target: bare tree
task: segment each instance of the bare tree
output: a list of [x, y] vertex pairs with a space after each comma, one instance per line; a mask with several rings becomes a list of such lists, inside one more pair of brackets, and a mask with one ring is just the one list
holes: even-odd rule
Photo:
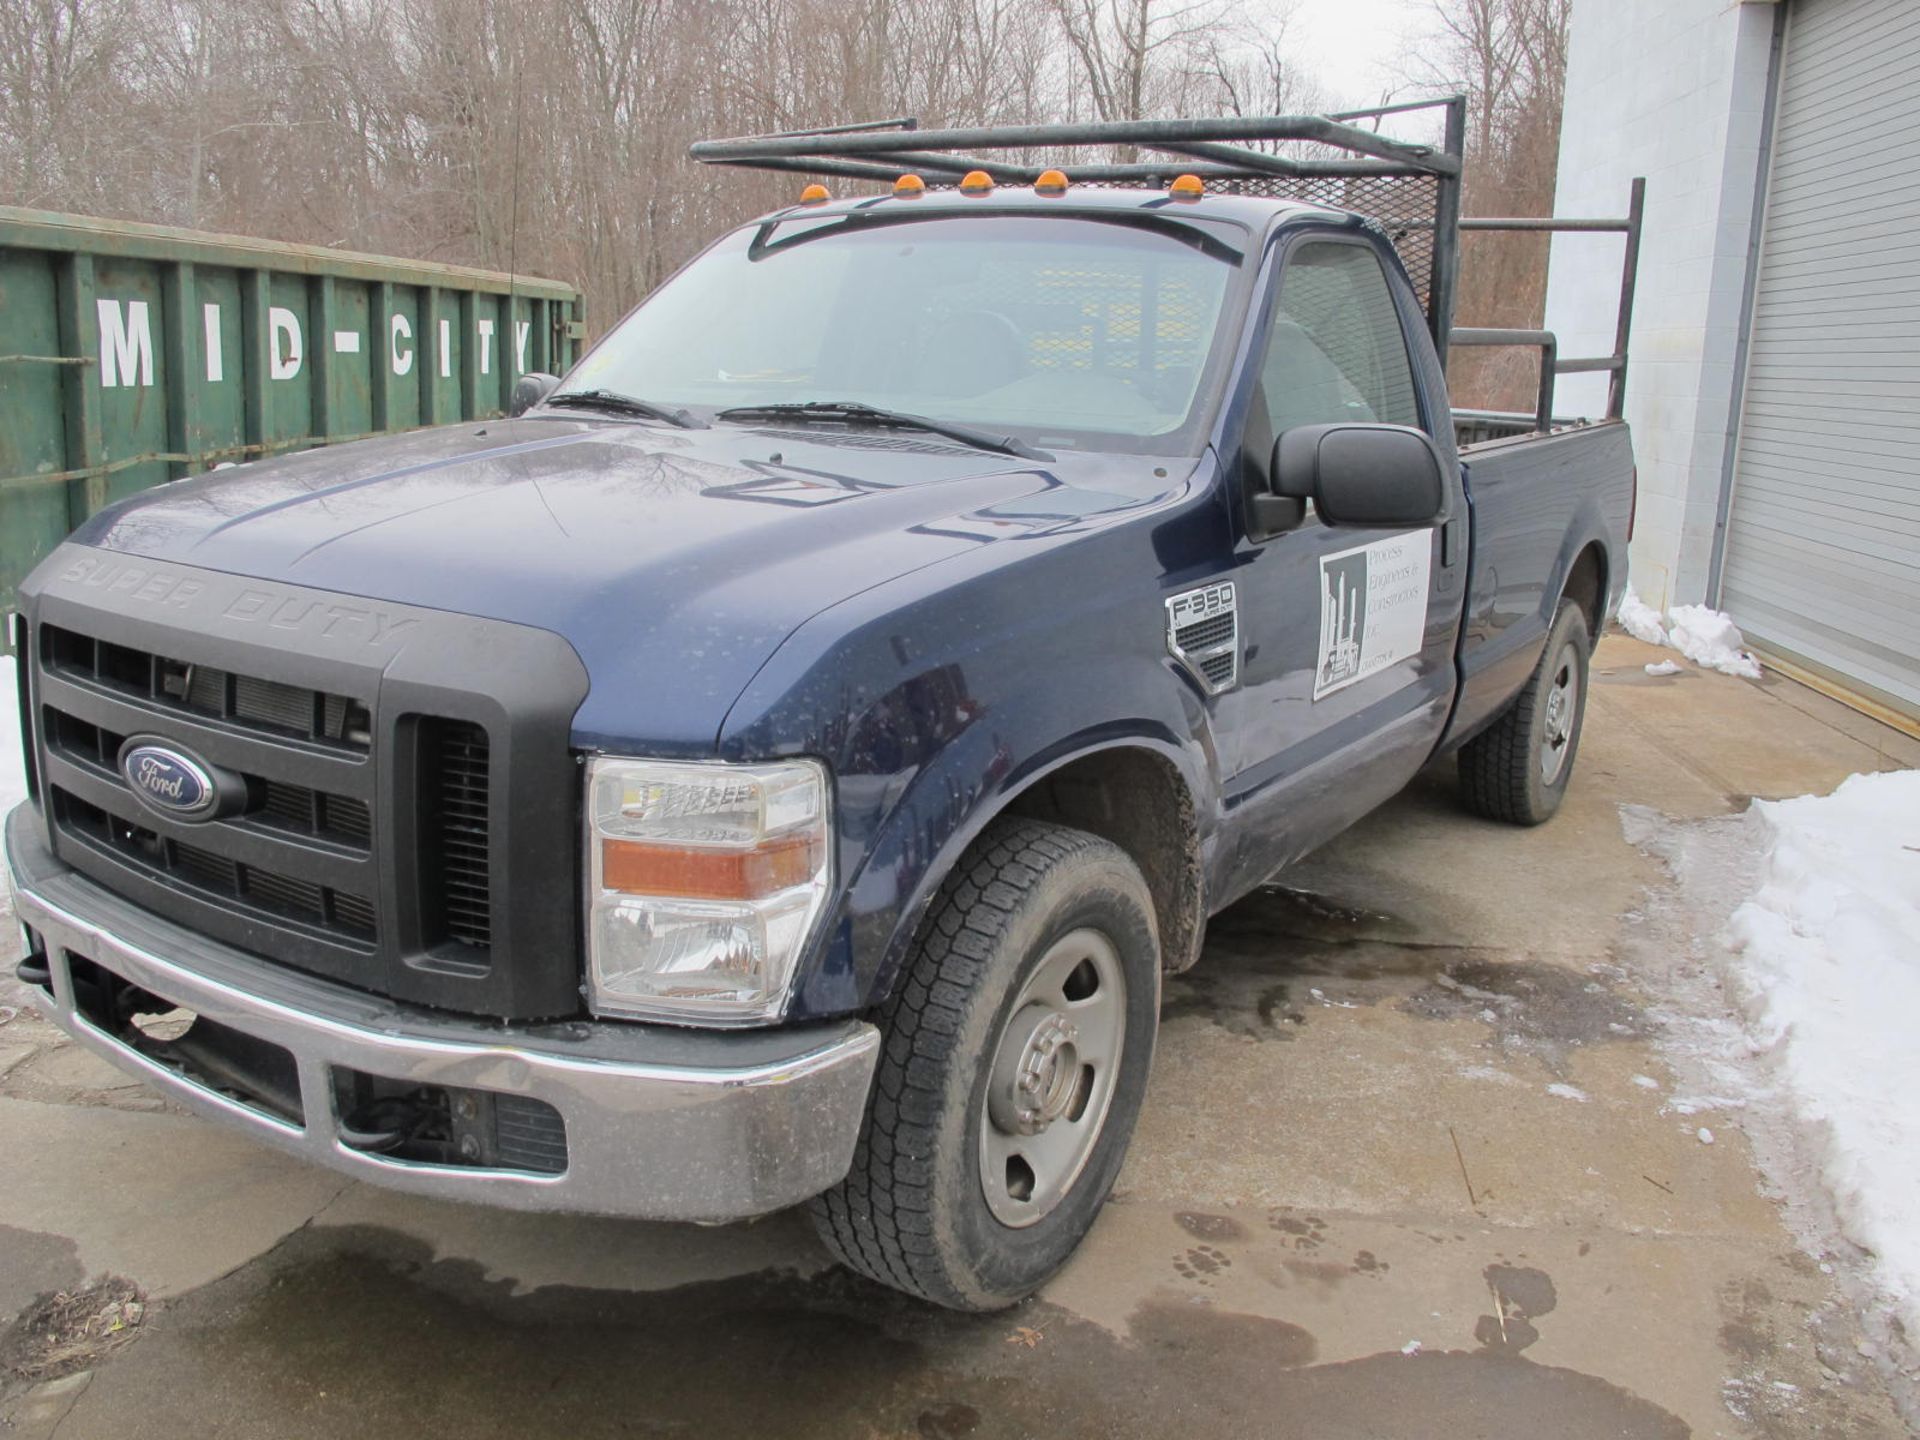
[[1074, 59], [1095, 119], [1106, 121], [1141, 119], [1179, 109], [1210, 45], [1217, 46], [1227, 31], [1239, 28], [1224, 0], [1048, 0]]
[[10, 0], [0, 5], [0, 201], [555, 275], [583, 287], [595, 325], [613, 320], [718, 230], [790, 198], [797, 179], [694, 165], [685, 152], [694, 139], [908, 114], [936, 126], [1289, 108], [1304, 97], [1277, 30], [1254, 27], [1226, 0], [557, 0], [538, 8], [513, 0]]
[[[1572, 0], [1432, 0], [1433, 31], [1409, 67], [1415, 85], [1432, 93], [1464, 92], [1468, 103], [1467, 163], [1462, 199], [1467, 215], [1549, 214], [1553, 203]], [[1457, 311], [1460, 324], [1536, 328], [1543, 320], [1548, 247], [1545, 236], [1484, 232], [1467, 235]], [[1537, 380], [1537, 359], [1530, 351], [1470, 350], [1457, 353], [1451, 365], [1451, 387], [1459, 404], [1510, 410], [1530, 409]]]

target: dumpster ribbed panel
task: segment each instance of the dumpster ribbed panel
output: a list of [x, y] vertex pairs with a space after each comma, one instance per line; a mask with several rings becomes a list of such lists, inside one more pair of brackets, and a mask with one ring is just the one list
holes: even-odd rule
[[419, 426], [498, 416], [522, 372], [566, 370], [578, 351], [583, 307], [573, 287], [550, 280], [177, 229], [0, 207], [0, 611], [11, 607], [19, 580], [72, 529], [101, 507], [151, 486], [227, 464]]

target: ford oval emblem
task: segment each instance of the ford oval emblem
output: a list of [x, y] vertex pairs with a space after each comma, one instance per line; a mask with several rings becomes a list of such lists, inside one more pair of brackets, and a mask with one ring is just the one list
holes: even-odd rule
[[155, 812], [181, 821], [207, 818], [219, 803], [219, 792], [210, 766], [172, 745], [150, 740], [136, 740], [125, 745], [118, 760], [121, 773], [134, 795]]

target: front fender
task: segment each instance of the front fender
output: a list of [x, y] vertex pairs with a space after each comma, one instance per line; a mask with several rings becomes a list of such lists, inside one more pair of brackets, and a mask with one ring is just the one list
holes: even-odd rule
[[1099, 751], [1131, 745], [1171, 762], [1192, 794], [1203, 846], [1211, 833], [1219, 773], [1209, 713], [1198, 689], [1167, 656], [1162, 580], [1167, 538], [1150, 524], [1074, 538], [1013, 563], [955, 561], [935, 588], [904, 600], [899, 590], [930, 583], [915, 576], [857, 597], [804, 626], [763, 669], [730, 715], [719, 746], [725, 759], [813, 753], [828, 760], [836, 782], [836, 903], [796, 981], [790, 1018], [811, 1018], [866, 1009], [883, 997], [943, 879], [971, 842], [1022, 791], [1068, 762]]

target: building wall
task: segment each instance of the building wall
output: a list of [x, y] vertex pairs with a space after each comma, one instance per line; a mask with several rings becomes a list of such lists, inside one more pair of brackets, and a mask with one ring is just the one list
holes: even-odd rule
[[[1639, 484], [1631, 579], [1644, 600], [1659, 607], [1705, 600], [1723, 474], [1735, 412], [1735, 371], [1749, 267], [1776, 5], [1758, 0], [1575, 0], [1555, 209], [1562, 217], [1624, 214], [1631, 178], [1647, 177], [1646, 207], [1629, 362], [1626, 413], [1634, 431]], [[1612, 350], [1620, 279], [1621, 239], [1578, 234], [1553, 237], [1544, 323], [1560, 337], [1561, 356], [1606, 355]], [[1596, 416], [1604, 411], [1606, 375], [1563, 376], [1557, 411]]]

